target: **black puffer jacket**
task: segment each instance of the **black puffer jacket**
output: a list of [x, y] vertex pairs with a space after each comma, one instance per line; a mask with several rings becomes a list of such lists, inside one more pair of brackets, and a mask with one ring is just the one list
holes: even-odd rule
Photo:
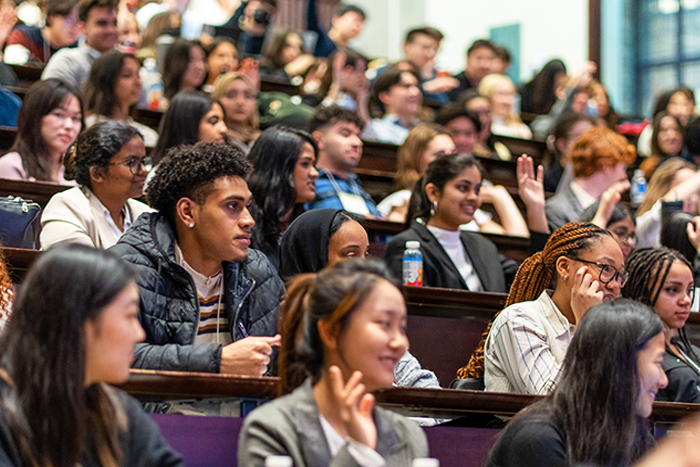
[[[139, 217], [111, 250], [133, 265], [139, 273], [137, 280], [140, 294], [140, 319], [146, 333], [146, 342], [136, 345], [134, 367], [151, 369], [214, 372], [220, 371], [222, 345], [213, 343], [193, 345], [197, 333], [199, 317], [199, 303], [195, 285], [191, 277], [176, 261], [174, 232], [164, 218], [156, 213], [145, 213]], [[249, 257], [242, 263], [222, 262], [226, 287], [224, 298], [225, 310], [230, 325], [229, 329], [234, 341], [244, 338], [242, 326], [250, 336], [274, 336], [277, 330], [280, 303], [284, 294], [283, 283], [264, 255], [256, 250], [249, 249]]]

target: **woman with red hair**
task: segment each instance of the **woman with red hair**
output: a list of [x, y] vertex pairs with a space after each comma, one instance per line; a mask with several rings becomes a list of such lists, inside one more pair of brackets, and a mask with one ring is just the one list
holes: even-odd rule
[[604, 127], [592, 127], [580, 136], [575, 143], [571, 151], [571, 162], [574, 175], [574, 179], [569, 186], [547, 201], [545, 210], [550, 229], [553, 231], [567, 223], [577, 221], [584, 209], [595, 202], [610, 186], [619, 181], [626, 179], [626, 168], [636, 158], [634, 146], [628, 143], [624, 137]]

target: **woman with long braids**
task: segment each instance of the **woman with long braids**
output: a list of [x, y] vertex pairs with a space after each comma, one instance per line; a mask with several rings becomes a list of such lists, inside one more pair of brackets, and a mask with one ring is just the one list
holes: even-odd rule
[[[499, 313], [484, 334], [468, 365], [458, 371], [458, 378], [484, 378], [486, 391], [534, 394], [549, 393], [555, 384], [575, 328], [589, 308], [603, 301], [617, 298], [628, 274], [623, 270], [624, 258], [619, 245], [609, 232], [592, 224], [568, 223], [553, 233], [542, 251], [527, 258], [520, 267], [510, 290], [505, 309]], [[554, 292], [550, 295], [547, 290], [553, 282]]]
[[[632, 465], [655, 444], [649, 430], [649, 420], [655, 398], [666, 386], [667, 380], [661, 366], [663, 355], [663, 325], [647, 306], [628, 300], [621, 299], [593, 307], [583, 318], [570, 345], [556, 389], [544, 399], [528, 407], [511, 420], [490, 453], [487, 467], [507, 466], [512, 467], [540, 466], [565, 467], [576, 465], [614, 466], [621, 467]], [[692, 455], [682, 448], [677, 450], [672, 465], [697, 465], [697, 458], [691, 463]], [[667, 455], [665, 462], [634, 464], [638, 467], [652, 465], [667, 465], [669, 448], [665, 447]]]
[[690, 313], [690, 308], [693, 300], [694, 280], [692, 267], [684, 256], [675, 250], [663, 248], [645, 248], [636, 250], [627, 258], [626, 267], [630, 277], [628, 282], [622, 290], [622, 296], [636, 300], [651, 307], [664, 323], [665, 349], [662, 366], [669, 380], [668, 386], [657, 395], [657, 400], [690, 403], [700, 403], [700, 358], [691, 345], [684, 327]]

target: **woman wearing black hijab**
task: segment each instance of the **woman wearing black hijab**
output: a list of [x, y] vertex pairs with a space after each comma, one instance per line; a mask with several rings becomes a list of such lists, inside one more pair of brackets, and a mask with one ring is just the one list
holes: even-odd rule
[[319, 209], [305, 212], [291, 223], [284, 233], [280, 246], [280, 275], [284, 280], [298, 274], [318, 272], [327, 265], [332, 265], [347, 258], [358, 257], [363, 258], [369, 254], [369, 242], [367, 234], [364, 228], [353, 214], [343, 210], [325, 209]]
[[[305, 212], [295, 219], [286, 230], [283, 235], [280, 247], [280, 274], [283, 279], [287, 280], [298, 274], [316, 273], [328, 265], [332, 265], [349, 258], [357, 257], [364, 258], [369, 254], [369, 242], [367, 233], [355, 216], [343, 210], [325, 209], [318, 209]], [[433, 372], [421, 368], [420, 363], [407, 351], [397, 365], [394, 372], [397, 386], [432, 388], [440, 388], [437, 378]]]

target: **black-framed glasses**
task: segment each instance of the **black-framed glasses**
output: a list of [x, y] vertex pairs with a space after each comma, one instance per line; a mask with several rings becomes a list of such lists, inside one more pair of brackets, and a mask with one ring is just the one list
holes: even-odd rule
[[114, 163], [110, 162], [109, 165], [123, 165], [129, 168], [130, 172], [134, 175], [139, 174], [142, 166], [147, 170], [150, 165], [151, 165], [152, 161], [150, 156], [147, 156], [143, 158], [134, 157], [126, 161]]
[[607, 264], [575, 258], [570, 258], [579, 262], [596, 265], [600, 268], [599, 278], [598, 279], [602, 284], [606, 285], [616, 279], [618, 280], [620, 287], [624, 287], [629, 277], [629, 273], [623, 270], [619, 270], [613, 266]]

